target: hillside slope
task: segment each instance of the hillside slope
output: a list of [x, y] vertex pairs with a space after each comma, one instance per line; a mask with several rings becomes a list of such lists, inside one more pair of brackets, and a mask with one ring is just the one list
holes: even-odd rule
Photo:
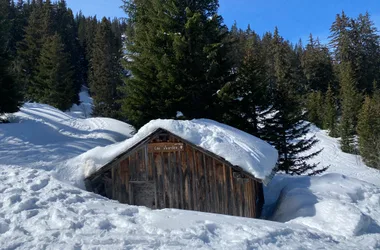
[[[376, 222], [371, 221], [354, 234], [356, 228], [344, 234], [339, 234], [332, 230], [326, 230], [311, 223], [293, 221], [298, 218], [312, 218], [331, 227], [336, 221], [325, 221], [324, 217], [319, 219], [312, 215], [299, 213], [300, 209], [276, 209], [283, 214], [272, 218], [287, 223], [283, 223], [196, 212], [167, 209], [153, 211], [146, 208], [120, 204], [84, 190], [82, 178], [86, 166], [84, 161], [82, 169], [74, 169], [67, 166], [70, 161], [91, 148], [104, 146], [125, 140], [135, 131], [128, 125], [111, 119], [98, 118], [80, 119], [70, 115], [43, 104], [26, 104], [12, 119], [14, 123], [8, 124], [0, 124], [0, 249], [7, 249], [164, 249], [332, 249], [375, 249], [380, 247], [380, 236], [377, 231]], [[309, 191], [313, 194], [324, 190], [319, 188], [315, 190], [304, 183], [315, 182], [308, 177], [290, 179], [279, 175], [266, 190], [268, 202], [280, 194], [281, 188], [291, 183], [304, 193]], [[368, 209], [367, 219], [379, 214], [374, 206], [380, 202], [377, 198], [380, 190], [377, 186], [350, 178], [350, 185], [356, 184], [367, 191], [360, 198], [363, 210]], [[319, 182], [321, 186], [329, 182], [339, 186], [347, 184], [338, 177], [327, 177]], [[315, 208], [325, 196], [319, 196], [312, 202], [301, 204], [301, 208]], [[338, 164], [340, 155], [338, 151], [324, 151], [338, 156], [334, 161]], [[282, 201], [276, 208], [290, 200], [284, 195]], [[365, 166], [359, 166], [364, 172], [369, 171]], [[335, 215], [332, 209], [328, 211], [333, 218]], [[285, 217], [290, 214], [294, 214], [296, 218]], [[359, 176], [366, 180], [367, 173]], [[328, 199], [343, 200], [332, 196]]]

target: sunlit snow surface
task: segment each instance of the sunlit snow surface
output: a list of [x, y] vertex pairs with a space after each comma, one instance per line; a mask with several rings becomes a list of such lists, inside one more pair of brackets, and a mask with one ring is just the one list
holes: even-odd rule
[[[313, 131], [321, 141], [320, 145], [328, 149], [315, 159], [331, 166], [329, 172], [338, 174], [330, 174], [319, 177], [290, 177], [278, 175], [266, 189], [267, 211], [272, 210], [274, 214], [268, 214], [268, 218], [280, 221], [275, 222], [196, 212], [166, 209], [155, 211], [142, 207], [124, 205], [85, 191], [79, 175], [80, 171], [64, 167], [67, 162], [95, 147], [100, 147], [123, 141], [131, 136], [134, 131], [129, 125], [110, 119], [99, 118], [85, 119], [74, 118], [79, 116], [61, 112], [46, 105], [36, 104], [26, 104], [21, 111], [12, 116], [13, 124], [0, 124], [0, 249], [217, 249], [380, 249], [379, 225], [380, 209], [379, 172], [365, 167], [361, 162], [360, 158], [341, 153], [336, 140], [326, 136], [325, 132], [314, 127]], [[276, 205], [275, 201], [280, 196], [280, 202]]]

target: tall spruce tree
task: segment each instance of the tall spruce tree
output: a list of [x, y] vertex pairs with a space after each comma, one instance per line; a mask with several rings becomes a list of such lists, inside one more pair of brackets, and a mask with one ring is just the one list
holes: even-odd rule
[[358, 92], [357, 87], [357, 82], [355, 79], [353, 71], [349, 63], [343, 63], [341, 66], [340, 78], [341, 94], [341, 117], [340, 124], [341, 146], [342, 151], [349, 153], [357, 153], [354, 143], [354, 139], [356, 132], [356, 128], [358, 119], [358, 115], [361, 105], [361, 96]]
[[338, 137], [337, 118], [338, 114], [337, 113], [337, 101], [334, 95], [334, 93], [330, 85], [329, 85], [326, 93], [324, 99], [324, 104], [325, 105], [321, 106], [323, 110], [323, 128], [329, 130], [329, 136], [334, 137]]
[[235, 22], [231, 28], [228, 37], [228, 39], [232, 42], [232, 46], [228, 56], [231, 60], [233, 69], [234, 71], [238, 69], [243, 61], [242, 58], [244, 58], [245, 54], [247, 39], [247, 35], [252, 32], [249, 26], [245, 32], [241, 29], [239, 29], [236, 22]]
[[118, 106], [118, 88], [121, 83], [121, 73], [119, 70], [120, 61], [119, 60], [118, 52], [115, 48], [115, 34], [112, 32], [111, 23], [107, 18], [103, 18], [99, 25], [95, 36], [94, 45], [92, 51], [93, 55], [92, 56], [90, 74], [90, 90], [93, 96], [94, 104], [93, 115], [98, 116], [117, 117], [119, 109]]
[[[81, 67], [79, 42], [77, 38], [77, 28], [74, 20], [74, 16], [71, 9], [67, 9], [67, 5], [65, 0], [60, 0], [56, 5], [56, 12], [55, 16], [56, 30], [62, 39], [64, 45], [65, 51], [70, 57], [70, 64], [72, 65], [74, 73], [74, 87], [75, 93], [79, 93], [81, 89], [81, 85], [85, 83], [81, 80]], [[79, 97], [77, 94], [73, 96], [72, 103], [79, 103]]]
[[310, 125], [304, 121], [304, 115], [300, 103], [300, 99], [297, 93], [297, 77], [295, 74], [296, 69], [292, 68], [292, 48], [283, 39], [279, 34], [277, 27], [273, 37], [272, 43], [274, 55], [274, 63], [276, 86], [273, 105], [270, 115], [265, 121], [265, 128], [264, 126], [265, 137], [279, 152], [279, 170], [291, 175], [310, 174], [317, 174], [322, 172], [327, 169], [325, 167], [319, 168], [317, 164], [309, 164], [305, 162], [320, 153], [320, 151], [305, 155], [305, 151], [309, 150], [318, 142], [315, 137], [307, 138], [303, 137], [308, 133]]
[[348, 16], [342, 10], [342, 13], [336, 15], [336, 18], [332, 25], [330, 29], [330, 46], [333, 50], [334, 56], [335, 61], [339, 63], [349, 62], [352, 57], [352, 52], [350, 48], [350, 20]]
[[359, 114], [358, 130], [359, 140], [359, 145], [360, 153], [363, 158], [365, 163], [369, 166], [375, 168], [380, 169], [380, 91], [376, 90], [372, 98], [368, 96], [366, 97], [363, 105], [361, 110]]
[[357, 87], [359, 91], [364, 91], [368, 93], [372, 93], [372, 84], [374, 80], [379, 80], [380, 76], [378, 72], [380, 53], [380, 37], [378, 34], [377, 29], [373, 22], [371, 21], [368, 12], [364, 15], [360, 14], [356, 19], [347, 17], [343, 11], [341, 15], [338, 14], [335, 21], [330, 28], [331, 34], [330, 36], [331, 40], [330, 45], [333, 50], [335, 59], [339, 64], [348, 63], [351, 65], [352, 71], [352, 76], [357, 83]]
[[[244, 46], [242, 49], [243, 53], [243, 59], [237, 70], [237, 76], [236, 80], [225, 85], [218, 94], [222, 101], [221, 107], [225, 111], [222, 120], [226, 123], [256, 136], [261, 136], [260, 123], [262, 120], [265, 113], [269, 106], [269, 98], [267, 98], [268, 85], [266, 77], [265, 59], [263, 53], [259, 36], [253, 32], [248, 28], [245, 33]], [[235, 46], [241, 46], [241, 44], [235, 44]]]
[[127, 56], [126, 69], [130, 71], [132, 75], [126, 82], [124, 92], [127, 97], [123, 103], [123, 113], [135, 126], [140, 126], [152, 119], [159, 118], [172, 118], [176, 116], [177, 111], [181, 111], [187, 118], [204, 117], [213, 117], [215, 113], [213, 109], [217, 97], [216, 92], [229, 80], [231, 67], [227, 57], [229, 46], [226, 42], [227, 29], [221, 24], [222, 20], [217, 14], [218, 0], [188, 1], [178, 1], [170, 2], [159, 0], [137, 1], [125, 1], [125, 8], [129, 17], [129, 26], [134, 28], [134, 34], [128, 38], [126, 44]]
[[24, 91], [27, 99], [33, 99], [33, 94], [27, 90], [32, 87], [30, 83], [33, 76], [33, 74], [36, 70], [37, 62], [43, 42], [42, 25], [42, 21], [41, 17], [42, 13], [42, 9], [34, 6], [32, 11], [28, 20], [28, 24], [25, 28], [25, 35], [23, 40], [19, 43], [17, 51], [18, 53], [18, 60], [19, 68], [18, 66], [19, 81], [23, 83], [24, 87]]
[[39, 0], [34, 7], [29, 17], [28, 24], [25, 29], [25, 37], [20, 43], [18, 49], [18, 55], [19, 71], [18, 73], [20, 77], [18, 80], [24, 84], [24, 89], [27, 99], [32, 100], [39, 100], [38, 92], [39, 92], [38, 86], [33, 85], [32, 79], [35, 77], [35, 73], [37, 72], [38, 60], [40, 56], [42, 47], [48, 37], [52, 36], [54, 33], [54, 19], [53, 6], [50, 0], [48, 0], [44, 3]]
[[312, 123], [319, 127], [323, 127], [324, 110], [320, 107], [323, 107], [324, 101], [323, 99], [323, 95], [321, 91], [315, 91], [317, 92], [312, 92], [307, 95], [306, 107], [307, 109], [307, 120]]
[[10, 17], [9, 17], [11, 9], [10, 0], [0, 0], [0, 115], [7, 112], [13, 112], [17, 111], [21, 104], [22, 96], [19, 87], [15, 81], [10, 69], [10, 56], [11, 54], [9, 46], [10, 38], [10, 27], [11, 29]]
[[318, 38], [314, 39], [310, 33], [309, 41], [303, 53], [302, 58], [302, 66], [305, 76], [307, 80], [307, 91], [320, 91], [325, 94], [329, 85], [332, 86], [335, 84], [335, 78], [333, 70], [333, 62], [329, 51], [327, 47], [322, 45], [321, 44]]
[[353, 69], [354, 76], [358, 84], [357, 88], [361, 91], [364, 91], [368, 93], [372, 93], [373, 81], [379, 80], [380, 45], [380, 36], [378, 35], [378, 31], [374, 23], [370, 19], [368, 12], [364, 15], [360, 14], [357, 19], [351, 19], [351, 27], [350, 34], [351, 32], [350, 40], [353, 57], [351, 61], [351, 65]]
[[37, 101], [51, 105], [64, 111], [71, 107], [73, 98], [75, 94], [73, 69], [70, 63], [70, 55], [65, 52], [65, 48], [60, 36], [57, 33], [46, 40], [41, 52], [38, 62], [37, 72], [32, 81], [34, 86], [39, 90], [35, 92], [35, 97]]

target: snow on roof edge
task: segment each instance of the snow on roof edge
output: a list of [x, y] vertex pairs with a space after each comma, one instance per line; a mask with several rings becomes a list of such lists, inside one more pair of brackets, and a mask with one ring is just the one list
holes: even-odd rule
[[264, 184], [269, 182], [273, 174], [273, 170], [276, 166], [278, 155], [277, 150], [267, 143], [256, 137], [232, 127], [218, 122], [206, 119], [182, 120], [165, 120], [160, 119], [151, 121], [142, 127], [132, 138], [128, 139], [123, 142], [102, 148], [94, 148], [80, 157], [87, 159], [86, 162], [90, 159], [95, 166], [87, 167], [86, 176], [87, 177], [96, 172], [120, 155], [126, 152], [136, 145], [142, 140], [154, 133], [159, 129], [163, 129], [203, 149], [221, 157], [231, 164], [239, 167], [256, 178], [263, 180]]

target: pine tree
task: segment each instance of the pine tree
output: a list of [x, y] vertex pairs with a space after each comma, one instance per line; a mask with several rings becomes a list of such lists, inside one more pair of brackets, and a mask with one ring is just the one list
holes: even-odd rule
[[232, 46], [228, 56], [231, 60], [233, 67], [234, 71], [235, 70], [240, 67], [240, 63], [241, 64], [243, 60], [242, 59], [245, 55], [245, 50], [247, 39], [247, 35], [252, 32], [250, 28], [251, 27], [248, 27], [246, 32], [245, 32], [237, 27], [237, 23], [235, 22], [231, 28], [228, 37], [232, 44]]
[[[89, 20], [91, 19], [86, 17], [80, 12], [76, 15], [76, 20], [77, 33], [79, 45], [78, 57], [79, 65], [78, 69], [80, 82], [85, 85], [88, 85], [89, 66], [91, 58], [92, 52], [92, 41], [94, 36], [90, 36], [89, 34], [95, 34], [96, 30], [97, 20], [95, 20], [95, 27]], [[93, 27], [94, 26], [94, 30]]]
[[118, 107], [118, 94], [117, 90], [121, 83], [118, 52], [115, 48], [115, 36], [112, 31], [111, 27], [111, 23], [108, 19], [103, 18], [99, 26], [95, 36], [91, 65], [90, 84], [90, 90], [93, 96], [94, 104], [93, 115], [98, 116], [113, 117], [117, 117], [119, 108]]
[[339, 64], [348, 63], [351, 65], [352, 71], [352, 76], [357, 83], [357, 87], [359, 91], [364, 91], [368, 93], [372, 93], [372, 82], [379, 79], [380, 76], [378, 72], [380, 52], [380, 37], [377, 30], [368, 13], [361, 15], [355, 19], [347, 17], [343, 11], [342, 14], [337, 16], [335, 21], [331, 27], [331, 40], [330, 44], [334, 51], [335, 59]]
[[334, 50], [334, 59], [340, 63], [349, 62], [352, 57], [352, 52], [350, 48], [350, 36], [349, 32], [350, 28], [350, 20], [342, 10], [342, 13], [336, 15], [336, 18], [330, 29], [331, 36], [329, 36], [330, 40], [330, 45]]
[[70, 56], [65, 52], [64, 45], [59, 35], [56, 32], [55, 36], [48, 37], [42, 49], [38, 62], [37, 73], [32, 82], [38, 91], [34, 94], [37, 101], [51, 105], [64, 111], [71, 107], [73, 96], [75, 93], [73, 83], [73, 71], [70, 62]]
[[0, 0], [0, 115], [7, 112], [16, 112], [19, 108], [21, 104], [22, 96], [19, 87], [15, 81], [10, 69], [10, 56], [11, 54], [9, 46], [9, 41], [11, 36], [10, 31], [11, 26], [9, 17], [10, 11], [10, 2], [7, 0]]
[[332, 59], [329, 52], [328, 48], [320, 44], [318, 39], [315, 40], [311, 34], [310, 35], [309, 42], [306, 47], [305, 51], [303, 52], [302, 59], [302, 64], [303, 72], [307, 80], [307, 91], [320, 91], [323, 93], [327, 92], [328, 85], [334, 85], [335, 81], [335, 76], [334, 76]]
[[366, 97], [360, 112], [359, 115], [357, 132], [359, 137], [359, 145], [360, 153], [363, 158], [365, 163], [369, 166], [375, 168], [380, 169], [380, 92], [377, 88], [375, 83], [374, 86], [375, 91], [372, 98], [368, 96]]
[[342, 112], [340, 124], [341, 146], [343, 152], [352, 153], [356, 153], [354, 142], [354, 137], [356, 132], [357, 120], [357, 116], [359, 112], [361, 105], [361, 97], [356, 88], [357, 83], [355, 80], [351, 67], [349, 63], [343, 63], [341, 66], [340, 85], [341, 83], [341, 112]]
[[30, 86], [30, 82], [33, 74], [36, 70], [37, 62], [43, 42], [42, 41], [42, 36], [41, 32], [42, 28], [41, 19], [41, 9], [34, 7], [28, 20], [28, 24], [25, 29], [25, 37], [20, 43], [18, 47], [18, 57], [19, 71], [18, 73], [20, 76], [18, 80], [24, 84], [24, 90], [26, 94], [26, 99], [33, 99], [33, 95], [28, 90]]
[[65, 0], [61, 0], [57, 3], [56, 10], [55, 19], [56, 25], [56, 29], [58, 33], [61, 37], [65, 47], [65, 52], [70, 55], [70, 64], [72, 65], [74, 72], [74, 87], [75, 93], [77, 93], [71, 103], [79, 103], [79, 98], [78, 94], [81, 90], [81, 86], [85, 83], [81, 79], [81, 74], [80, 47], [79, 42], [77, 38], [77, 28], [75, 23], [73, 14], [71, 9], [68, 9]]
[[212, 118], [215, 114], [214, 105], [217, 100], [216, 92], [228, 81], [231, 68], [227, 56], [229, 48], [227, 41], [227, 28], [221, 24], [222, 20], [217, 14], [218, 1], [214, 0], [168, 2], [157, 0], [142, 1], [124, 1], [129, 18], [129, 25], [134, 28], [134, 33], [126, 40], [127, 57], [126, 68], [134, 76], [127, 79], [124, 91], [126, 97], [123, 103], [124, 115], [135, 125], [140, 126], [152, 119], [159, 118], [174, 118], [179, 110], [188, 118], [203, 117]]
[[374, 23], [370, 19], [368, 12], [364, 15], [360, 14], [358, 18], [351, 20], [351, 29], [350, 36], [351, 48], [353, 56], [351, 61], [351, 65], [353, 69], [354, 76], [358, 84], [358, 89], [362, 91], [366, 91], [368, 93], [372, 93], [372, 85], [373, 81], [379, 80], [379, 70], [378, 70], [380, 58], [380, 36], [378, 35], [378, 31]]
[[316, 126], [321, 127], [323, 126], [323, 116], [324, 116], [322, 107], [324, 103], [323, 96], [321, 91], [311, 92], [307, 97], [307, 103], [306, 105], [308, 113], [307, 114], [307, 120], [310, 122], [315, 124]]
[[329, 84], [324, 100], [324, 105], [320, 107], [322, 107], [324, 111], [323, 120], [323, 128], [329, 130], [329, 136], [334, 137], [338, 137], [337, 120], [337, 103], [335, 99], [333, 91], [330, 85]]
[[274, 102], [269, 117], [264, 121], [265, 125], [264, 130], [265, 134], [264, 138], [272, 144], [279, 152], [279, 170], [291, 175], [310, 174], [317, 174], [326, 170], [326, 168], [318, 168], [318, 164], [308, 164], [306, 161], [319, 154], [320, 151], [305, 155], [305, 151], [309, 150], [318, 142], [315, 137], [307, 138], [303, 137], [308, 133], [310, 124], [304, 122], [304, 115], [300, 103], [300, 99], [296, 92], [297, 84], [297, 78], [294, 72], [297, 69], [292, 68], [292, 50], [279, 34], [276, 27], [272, 43], [274, 54], [274, 63], [276, 86], [274, 97]]
[[261, 46], [261, 42], [259, 36], [253, 32], [249, 28], [246, 32], [245, 47], [243, 51], [243, 59], [240, 65], [237, 69], [237, 76], [236, 81], [226, 84], [218, 94], [222, 101], [221, 107], [225, 111], [222, 120], [226, 123], [231, 125], [255, 136], [260, 136], [260, 123], [269, 105], [269, 100], [267, 96], [268, 85], [266, 75], [265, 63]]
[[48, 37], [54, 34], [53, 7], [51, 4], [50, 0], [45, 3], [38, 1], [33, 8], [29, 18], [27, 27], [25, 29], [25, 36], [18, 46], [19, 79], [18, 80], [24, 84], [24, 89], [27, 99], [32, 100], [38, 100], [38, 93], [39, 91], [38, 86], [33, 86], [32, 80], [34, 77], [34, 73], [37, 72], [38, 59], [41, 53], [42, 47]]

